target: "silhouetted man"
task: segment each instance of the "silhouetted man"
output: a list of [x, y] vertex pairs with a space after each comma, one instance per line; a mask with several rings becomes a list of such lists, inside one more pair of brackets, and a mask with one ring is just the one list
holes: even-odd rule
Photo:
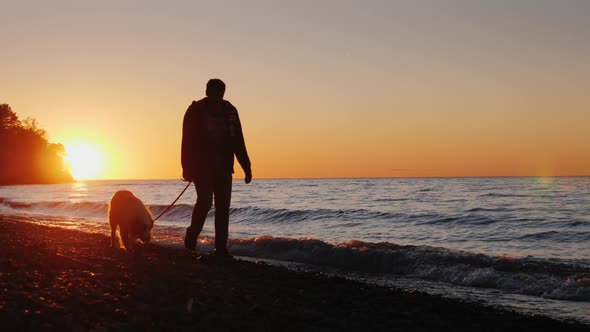
[[198, 101], [194, 101], [186, 111], [183, 122], [183, 129], [181, 159], [183, 170], [183, 178], [188, 181], [194, 181], [197, 193], [197, 201], [192, 214], [191, 225], [187, 229], [185, 237], [185, 247], [190, 250], [195, 250], [198, 236], [202, 230], [205, 220], [214, 200], [215, 204], [215, 255], [230, 256], [227, 249], [229, 214], [232, 186], [232, 177], [235, 154], [245, 174], [245, 182], [250, 183], [252, 178], [251, 165], [246, 149], [240, 121], [237, 110], [230, 102], [223, 99], [225, 88], [224, 82], [218, 79], [212, 79], [207, 82], [206, 97]]

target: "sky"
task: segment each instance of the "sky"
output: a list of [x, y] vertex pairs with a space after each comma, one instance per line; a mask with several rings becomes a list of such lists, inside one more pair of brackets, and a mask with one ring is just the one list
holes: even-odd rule
[[[180, 145], [183, 114], [191, 102], [204, 97], [205, 84], [209, 78], [221, 78], [227, 85], [226, 97], [239, 111], [255, 178], [354, 177], [513, 176], [590, 175], [590, 0], [413, 0], [183, 1], [14, 1], [0, 0], [0, 55], [0, 103], [8, 103], [21, 118], [34, 117], [47, 132], [50, 140], [70, 147], [86, 143], [99, 158], [82, 158], [102, 165], [91, 177], [120, 179], [181, 178]], [[237, 166], [236, 178], [244, 175]]]

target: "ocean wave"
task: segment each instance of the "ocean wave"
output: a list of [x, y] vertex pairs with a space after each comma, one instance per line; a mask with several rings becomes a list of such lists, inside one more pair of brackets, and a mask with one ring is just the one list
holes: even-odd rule
[[383, 203], [395, 202], [400, 202], [412, 200], [409, 198], [377, 198], [372, 201], [377, 202]]
[[294, 222], [335, 219], [341, 221], [383, 220], [393, 220], [404, 215], [397, 213], [392, 213], [377, 211], [373, 211], [362, 209], [313, 209], [307, 210], [279, 209], [252, 207], [239, 207], [230, 209], [230, 215], [240, 218], [254, 220], [257, 222], [266, 221], [271, 223]]
[[[353, 227], [366, 222], [383, 227], [395, 224], [401, 224], [418, 226], [465, 227], [487, 227], [493, 224], [507, 222], [496, 214], [499, 210], [484, 208], [472, 208], [460, 213], [449, 214], [432, 212], [428, 213], [389, 212], [366, 209], [296, 209], [245, 206], [230, 208], [231, 223], [249, 225], [296, 225], [300, 223], [317, 222], [337, 222], [339, 227]], [[26, 202], [13, 201], [0, 197], [0, 206], [21, 213], [29, 213], [56, 216], [101, 219], [107, 218], [108, 202], [70, 201], [36, 202], [32, 203]], [[550, 230], [537, 233], [527, 233], [513, 238], [528, 242], [538, 240], [581, 241], [590, 241], [590, 236], [589, 232], [570, 231], [566, 228], [584, 226], [587, 222], [574, 219], [570, 220], [545, 220], [538, 218], [520, 218], [512, 219], [520, 224], [529, 223], [536, 227], [542, 225], [549, 226], [560, 229], [560, 232]], [[160, 222], [185, 222], [190, 219], [194, 208], [194, 204], [177, 204], [161, 217]], [[147, 205], [155, 217], [166, 209], [169, 205]], [[210, 216], [214, 215], [214, 206], [210, 212]]]
[[555, 196], [554, 192], [550, 191], [546, 191], [538, 190], [537, 192], [530, 194], [505, 193], [496, 193], [494, 192], [482, 194], [477, 195], [480, 197], [501, 198], [511, 198], [515, 199], [526, 198], [551, 198]]
[[532, 233], [525, 234], [517, 238], [520, 240], [529, 241], [537, 241], [541, 240], [546, 241], [573, 242], [590, 242], [590, 232], [576, 231], [559, 231], [551, 230], [549, 231], [543, 231]]
[[[375, 220], [392, 220], [402, 217], [403, 214], [374, 211], [362, 209], [311, 209], [307, 210], [263, 208], [257, 207], [236, 207], [230, 209], [230, 214], [236, 222], [250, 222], [274, 224], [333, 219], [345, 222], [350, 221]], [[15, 210], [20, 210], [25, 212], [46, 213], [53, 215], [61, 215], [71, 217], [105, 217], [108, 210], [108, 203], [100, 202], [67, 202], [61, 201], [28, 203], [11, 201], [3, 199], [0, 204]], [[176, 204], [162, 217], [163, 221], [174, 221], [185, 220], [191, 216], [194, 206], [193, 204]], [[154, 216], [158, 215], [168, 207], [168, 205], [148, 205], [147, 205]], [[211, 214], [215, 213], [213, 207]]]
[[502, 212], [511, 211], [511, 209], [510, 209], [499, 207], [491, 208], [477, 207], [475, 208], [467, 209], [466, 212], [493, 212], [491, 213]]
[[[0, 199], [0, 206], [5, 206], [15, 211], [24, 212], [30, 212], [38, 214], [46, 214], [52, 216], [59, 216], [85, 218], [106, 218], [108, 211], [109, 204], [104, 202], [92, 202], [88, 201], [74, 202], [59, 201], [30, 203], [10, 201], [5, 199]], [[178, 219], [183, 220], [192, 213], [193, 205], [179, 204], [171, 209], [166, 215], [174, 220]], [[169, 206], [166, 205], [146, 205], [155, 217], [161, 212]]]
[[[344, 222], [356, 222], [366, 220], [394, 220], [401, 217], [402, 214], [373, 211], [361, 209], [340, 210], [334, 209], [312, 209], [306, 210], [265, 208], [248, 206], [230, 208], [230, 215], [233, 223], [277, 224], [324, 220], [336, 220]], [[180, 204], [175, 206], [163, 216], [164, 220], [174, 221], [179, 220], [185, 220], [191, 216], [194, 206], [192, 205]], [[168, 206], [152, 205], [150, 209], [154, 215], [157, 215]], [[214, 214], [214, 206], [210, 212], [210, 215]]]
[[421, 214], [409, 215], [406, 219], [411, 221], [418, 225], [447, 225], [456, 224], [479, 225], [486, 225], [495, 223], [500, 221], [499, 219], [495, 219], [487, 215], [469, 214], [447, 215], [434, 213], [432, 214]]
[[[343, 226], [350, 224], [356, 225], [360, 222], [371, 221], [391, 223], [396, 222], [405, 222], [417, 225], [487, 225], [501, 221], [486, 215], [477, 213], [481, 209], [471, 209], [469, 213], [452, 215], [433, 213], [422, 213], [410, 214], [400, 212], [396, 213], [363, 209], [292, 209], [245, 206], [231, 208], [230, 213], [233, 223], [279, 225], [318, 221], [337, 221]], [[0, 205], [22, 212], [27, 212], [57, 216], [91, 218], [106, 218], [108, 209], [108, 202], [68, 202], [62, 201], [29, 203], [10, 201], [2, 198]], [[185, 221], [191, 218], [194, 206], [193, 204], [177, 204], [161, 217], [161, 222], [172, 222]], [[155, 218], [169, 206], [167, 205], [151, 205], [147, 205]], [[214, 206], [209, 214], [214, 215]]]
[[402, 275], [463, 286], [493, 288], [511, 293], [528, 295], [554, 299], [590, 302], [590, 268], [580, 266], [575, 264], [555, 263], [524, 258], [515, 259], [508, 257], [495, 257], [426, 246], [405, 246], [388, 243], [374, 243], [355, 241], [334, 245], [312, 238], [297, 239], [280, 237], [264, 236], [250, 239], [234, 239], [230, 241], [230, 249], [237, 255], [272, 259], [333, 267], [346, 270], [370, 273]]

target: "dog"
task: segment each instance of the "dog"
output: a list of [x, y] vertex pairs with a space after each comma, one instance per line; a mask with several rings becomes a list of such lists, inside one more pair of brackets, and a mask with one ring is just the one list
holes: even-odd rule
[[125, 249], [130, 250], [138, 238], [144, 243], [150, 242], [151, 236], [151, 231], [154, 224], [154, 220], [152, 214], [139, 198], [135, 197], [132, 192], [123, 190], [115, 193], [110, 201], [108, 213], [108, 219], [111, 229], [111, 247], [116, 248], [120, 248], [120, 243], [118, 240], [116, 233], [117, 226], [119, 226], [119, 231], [122, 243]]

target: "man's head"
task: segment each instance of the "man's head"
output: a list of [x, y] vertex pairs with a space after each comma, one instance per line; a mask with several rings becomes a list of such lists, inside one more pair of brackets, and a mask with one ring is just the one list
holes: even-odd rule
[[206, 95], [209, 97], [223, 99], [223, 98], [225, 91], [225, 84], [222, 80], [218, 79], [210, 79], [207, 84], [206, 89]]

